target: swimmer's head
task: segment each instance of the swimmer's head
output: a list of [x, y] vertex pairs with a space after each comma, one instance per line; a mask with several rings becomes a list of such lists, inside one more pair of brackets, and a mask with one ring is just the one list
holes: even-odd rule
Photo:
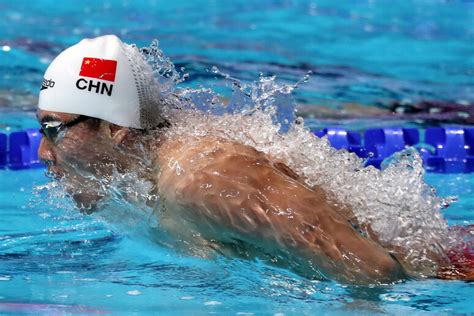
[[83, 115], [104, 120], [125, 127], [144, 129], [157, 126], [161, 120], [160, 109], [160, 97], [157, 92], [156, 83], [153, 77], [152, 70], [135, 46], [123, 43], [119, 38], [113, 35], [108, 35], [90, 39], [85, 39], [65, 50], [52, 61], [44, 76], [39, 96], [39, 110]]
[[37, 115], [42, 127], [43, 137], [39, 150], [39, 157], [48, 164], [50, 173], [58, 178], [62, 178], [68, 187], [68, 191], [80, 206], [90, 209], [105, 195], [99, 191], [105, 180], [115, 172], [140, 172], [144, 167], [141, 149], [146, 148], [147, 130], [162, 126], [160, 99], [151, 69], [135, 46], [124, 44], [115, 36], [109, 35], [91, 39], [86, 39], [67, 49], [55, 58], [45, 73], [39, 97], [39, 107]]

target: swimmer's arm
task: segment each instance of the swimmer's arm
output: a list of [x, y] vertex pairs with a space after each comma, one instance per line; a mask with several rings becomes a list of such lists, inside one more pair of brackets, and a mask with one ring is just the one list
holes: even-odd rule
[[[164, 175], [164, 195], [175, 204], [181, 205], [183, 219], [192, 222], [208, 238], [224, 242], [245, 242], [272, 254], [284, 254], [293, 261], [293, 265], [299, 272], [316, 277], [322, 272], [323, 276], [346, 282], [366, 283], [377, 282], [389, 282], [400, 278], [402, 274], [400, 266], [386, 251], [374, 242], [359, 235], [342, 215], [329, 205], [322, 190], [313, 190], [298, 181], [288, 167], [274, 164], [262, 154], [248, 147], [234, 144], [220, 147], [206, 165], [196, 170], [178, 175], [170, 173]], [[190, 169], [192, 165], [181, 160], [183, 170]]]

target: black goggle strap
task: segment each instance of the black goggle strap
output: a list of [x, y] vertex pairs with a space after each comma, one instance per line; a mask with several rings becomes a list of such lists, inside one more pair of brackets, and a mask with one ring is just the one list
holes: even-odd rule
[[63, 127], [64, 126], [69, 128], [73, 126], [89, 119], [91, 119], [91, 117], [83, 115], [80, 115], [80, 116], [73, 120], [69, 122], [65, 123], [63, 123]]

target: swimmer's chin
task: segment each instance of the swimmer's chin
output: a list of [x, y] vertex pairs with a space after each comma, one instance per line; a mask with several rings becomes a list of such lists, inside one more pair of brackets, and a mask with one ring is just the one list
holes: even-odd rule
[[98, 211], [100, 202], [104, 199], [100, 196], [96, 194], [82, 193], [75, 193], [71, 195], [75, 203], [80, 212], [89, 215], [94, 213]]

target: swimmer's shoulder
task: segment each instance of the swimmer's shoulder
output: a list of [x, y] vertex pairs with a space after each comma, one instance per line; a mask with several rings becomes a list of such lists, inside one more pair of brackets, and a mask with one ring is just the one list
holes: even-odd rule
[[233, 171], [234, 176], [242, 176], [245, 171], [255, 175], [264, 172], [262, 168], [269, 170], [275, 170], [294, 180], [303, 180], [295, 172], [284, 163], [258, 150], [251, 146], [243, 144], [239, 142], [215, 136], [191, 136], [189, 137], [182, 137], [168, 140], [163, 143], [158, 153], [158, 157], [160, 168], [160, 174], [169, 179], [186, 177], [186, 175], [196, 174], [204, 170], [209, 174], [215, 174], [223, 172], [227, 173]]
[[168, 139], [163, 141], [157, 152], [156, 168], [155, 179], [162, 197], [165, 196], [172, 199], [182, 195], [182, 192], [203, 183], [210, 182], [215, 177], [223, 173], [226, 168], [232, 168], [243, 157], [255, 157], [262, 154], [249, 146], [246, 146], [237, 142], [219, 137], [211, 136], [194, 136], [184, 137], [180, 136], [179, 138]]
[[184, 164], [192, 163], [196, 168], [216, 159], [220, 159], [231, 158], [235, 156], [250, 156], [264, 158], [266, 155], [250, 146], [231, 140], [216, 136], [192, 136], [186, 137], [182, 136], [178, 138], [164, 140], [157, 153], [158, 160], [161, 165], [174, 161], [178, 161]]

